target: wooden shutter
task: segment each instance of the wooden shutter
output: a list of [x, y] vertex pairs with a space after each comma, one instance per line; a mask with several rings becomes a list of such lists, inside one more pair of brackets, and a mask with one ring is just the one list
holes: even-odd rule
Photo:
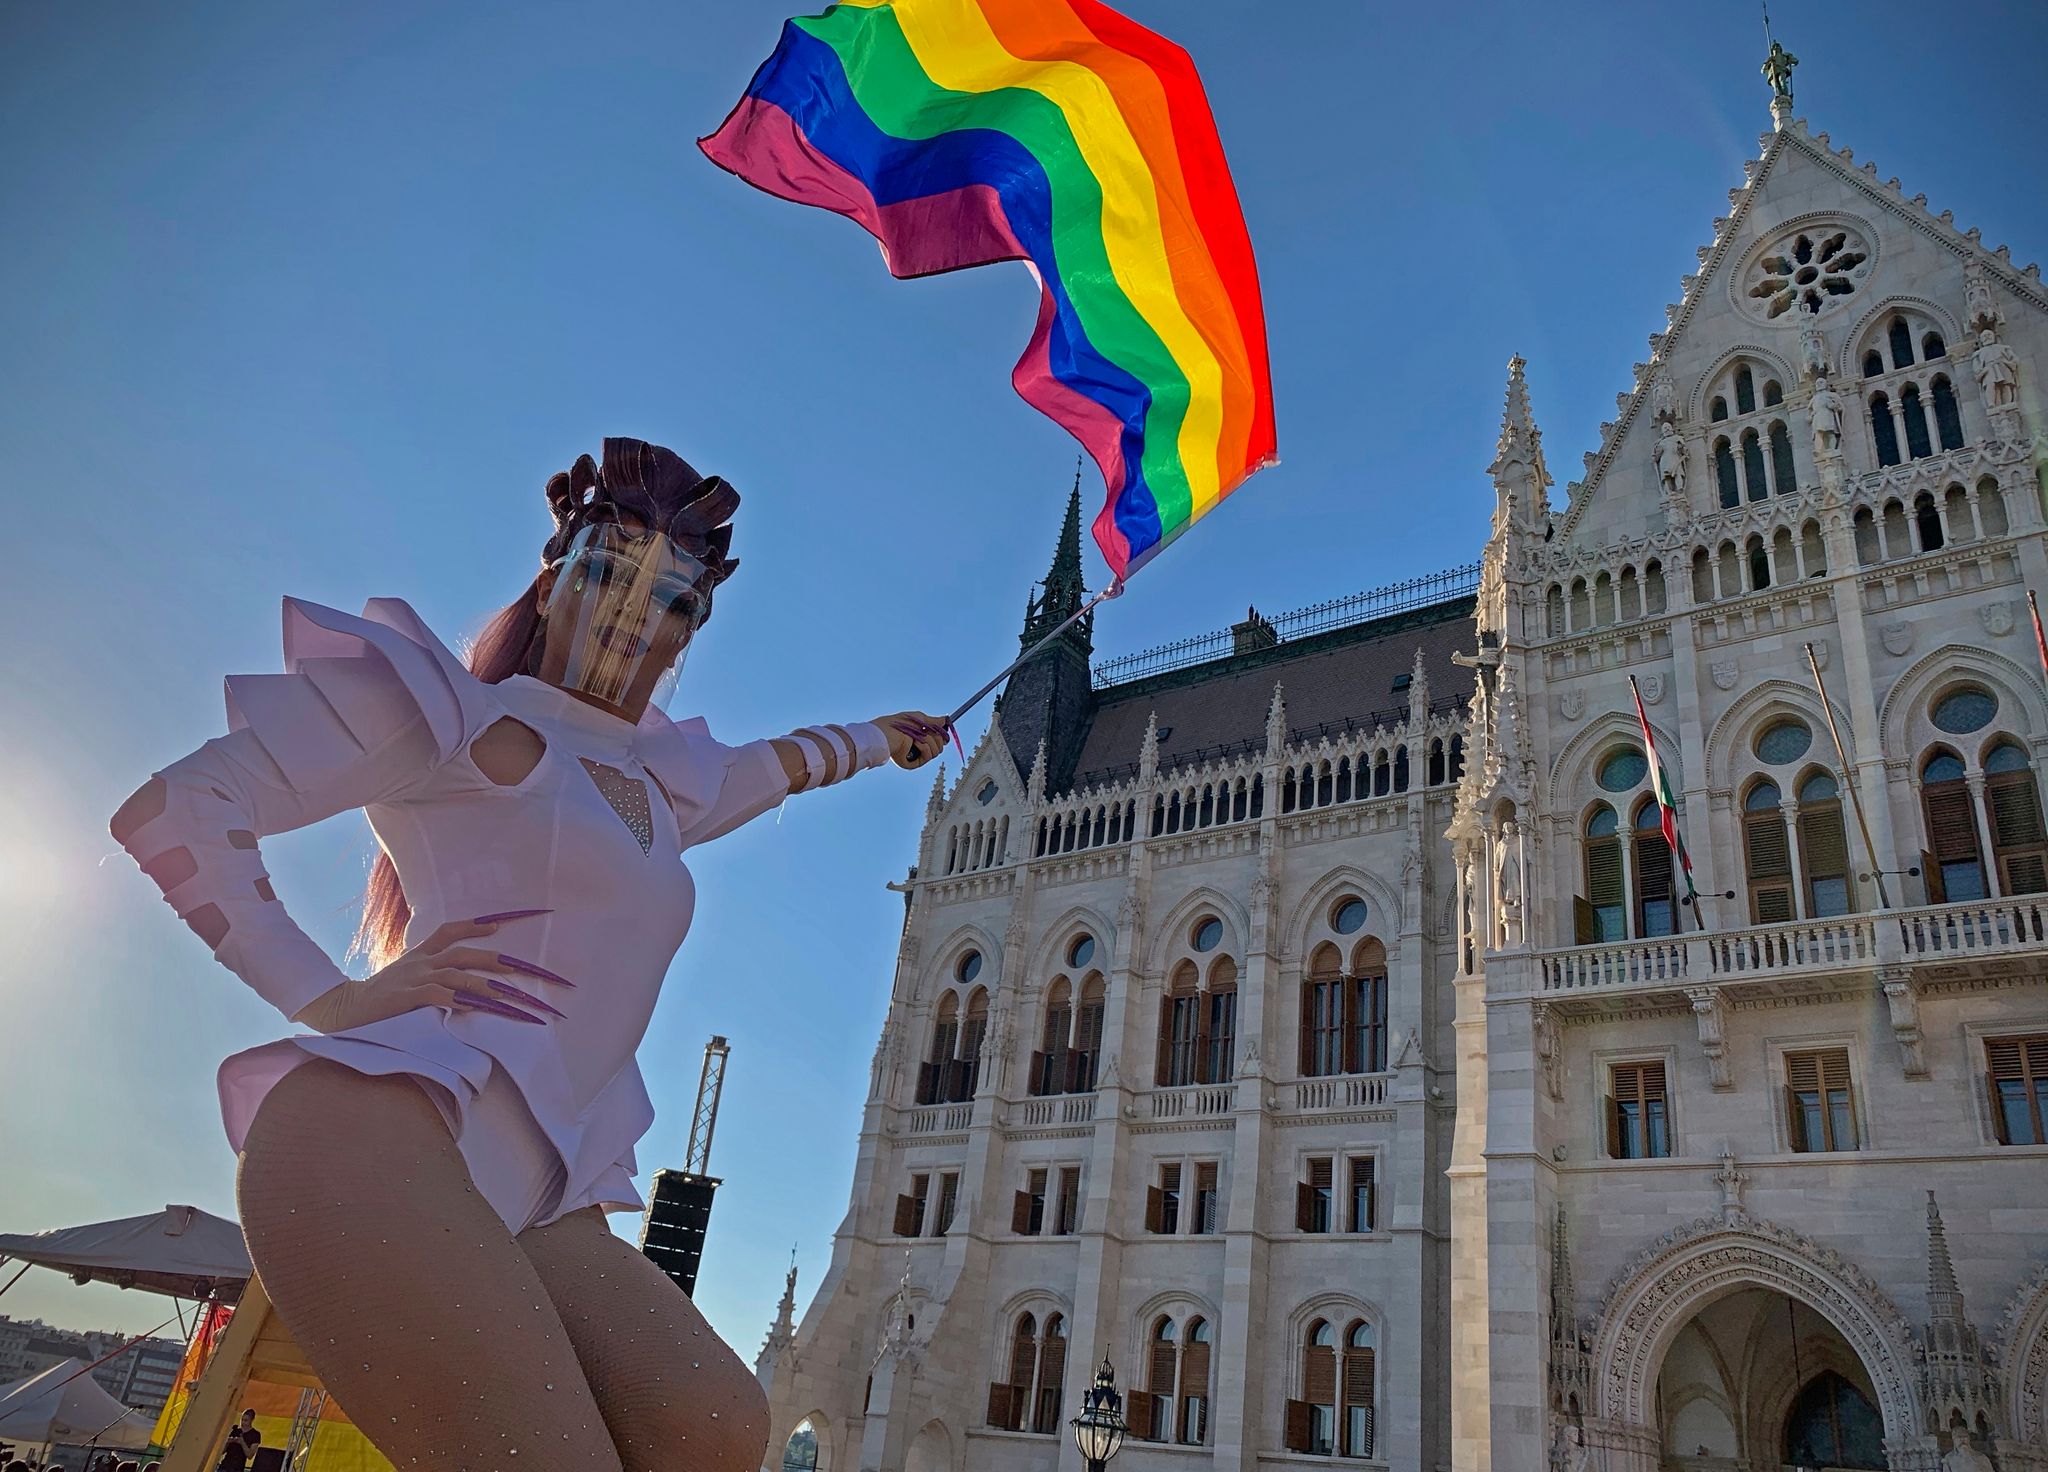
[[1168, 1397], [1173, 1396], [1177, 1351], [1177, 1344], [1173, 1341], [1163, 1341], [1155, 1338], [1150, 1345], [1148, 1365], [1147, 1388], [1152, 1394]]
[[1055, 1092], [1047, 1064], [1048, 1055], [1043, 1051], [1034, 1051], [1031, 1056], [1029, 1078], [1030, 1092], [1035, 1096], [1041, 1096]]
[[1926, 849], [1921, 849], [1919, 856], [1919, 863], [1929, 904], [1941, 904], [1946, 902], [1945, 885], [1941, 870], [1932, 853]]
[[1337, 1372], [1336, 1351], [1332, 1345], [1311, 1345], [1306, 1349], [1304, 1368], [1304, 1396], [1311, 1404], [1336, 1406], [1337, 1402]]
[[1211, 1369], [1211, 1344], [1192, 1340], [1183, 1349], [1181, 1394], [1183, 1398], [1192, 1397], [1208, 1398], [1209, 1384]]
[[1783, 1089], [1788, 1125], [1788, 1141], [1792, 1150], [1796, 1152], [1806, 1152], [1816, 1147], [1807, 1138], [1805, 1127], [1805, 1115], [1795, 1087], [1789, 1084]]
[[1598, 916], [1592, 904], [1584, 896], [1573, 895], [1572, 906], [1574, 944], [1580, 945], [1597, 943], [1601, 938]]
[[894, 1235], [900, 1237], [908, 1237], [916, 1235], [915, 1219], [918, 1202], [915, 1196], [908, 1194], [901, 1194], [896, 1199], [893, 1229]]
[[1313, 1076], [1313, 994], [1316, 983], [1312, 981], [1303, 981], [1300, 991], [1299, 1027], [1299, 1051], [1298, 1072], [1302, 1077]]
[[1165, 1087], [1171, 1083], [1172, 1029], [1174, 1010], [1174, 997], [1170, 991], [1161, 997], [1159, 1027], [1156, 1056], [1155, 1085]]
[[[1643, 907], [1651, 901], [1670, 901], [1674, 897], [1672, 852], [1660, 829], [1636, 832], [1633, 841], [1638, 896], [1636, 912], [1639, 933], [1648, 931], [1643, 919]], [[1673, 915], [1673, 929], [1677, 929], [1677, 916]]]
[[1623, 1133], [1621, 1112], [1616, 1098], [1612, 1094], [1603, 1096], [1602, 1104], [1607, 1156], [1611, 1159], [1623, 1159]]
[[1198, 1162], [1196, 1168], [1193, 1209], [1196, 1214], [1191, 1225], [1196, 1233], [1214, 1233], [1217, 1229], [1219, 1168], [1216, 1162]]
[[1013, 1209], [1011, 1227], [1013, 1233], [1019, 1235], [1030, 1235], [1029, 1223], [1031, 1198], [1030, 1192], [1021, 1190], [1013, 1194]]
[[1928, 835], [1937, 871], [1941, 864], [1969, 862], [1980, 859], [1970, 794], [1965, 783], [1955, 781], [1930, 784], [1923, 789], [1923, 800], [1928, 828]]
[[1064, 1235], [1075, 1231], [1078, 1223], [1079, 1201], [1079, 1169], [1072, 1167], [1065, 1167], [1060, 1170], [1058, 1233]]
[[[1344, 1407], [1370, 1407], [1374, 1404], [1375, 1350], [1368, 1348], [1351, 1348], [1344, 1352], [1342, 1391]], [[1367, 1450], [1360, 1448], [1346, 1448], [1351, 1455], [1365, 1455]]]
[[1626, 905], [1623, 879], [1622, 852], [1619, 839], [1611, 836], [1587, 840], [1585, 853], [1588, 901], [1595, 910]]
[[1040, 1364], [1040, 1378], [1041, 1394], [1050, 1391], [1056, 1407], [1063, 1385], [1064, 1367], [1067, 1349], [1066, 1336], [1049, 1334], [1044, 1338]]
[[2031, 771], [1998, 774], [1987, 781], [1986, 792], [1994, 848], [2005, 893], [2011, 895], [2038, 893], [2048, 888], [2048, 848], [2045, 844], [2040, 800]]
[[1296, 1227], [1299, 1232], [1310, 1232], [1313, 1218], [1313, 1189], [1307, 1182], [1297, 1182], [1296, 1191]]
[[1129, 1437], [1141, 1440], [1155, 1440], [1156, 1398], [1146, 1392], [1134, 1391], [1126, 1396], [1126, 1414]]
[[1289, 1399], [1285, 1407], [1285, 1446], [1287, 1450], [1305, 1453], [1311, 1451], [1313, 1415], [1309, 1402]]
[[1147, 1186], [1145, 1217], [1145, 1231], [1156, 1234], [1163, 1231], [1163, 1212], [1164, 1198], [1161, 1189], [1155, 1186]]
[[1020, 1321], [1013, 1333], [1012, 1356], [1010, 1370], [1010, 1382], [1020, 1398], [1028, 1395], [1035, 1365], [1037, 1345], [1035, 1333], [1026, 1331], [1024, 1323]]
[[1794, 917], [1789, 847], [1783, 815], [1775, 808], [1744, 814], [1744, 829], [1747, 872], [1753, 923], [1766, 924], [1788, 921]]
[[1002, 1382], [992, 1382], [989, 1387], [986, 1417], [989, 1427], [1000, 1429], [1014, 1429], [1014, 1404], [1017, 1393], [1012, 1385]]
[[2009, 1145], [2013, 1143], [2006, 1118], [1999, 1084], [2001, 1076], [1994, 1061], [1993, 1069], [1983, 1076], [1984, 1084], [1994, 1138], [2001, 1145]]
[[1841, 809], [1838, 803], [1829, 802], [1802, 809], [1799, 819], [1802, 856], [1809, 879], [1842, 877], [1848, 874], [1848, 853]]

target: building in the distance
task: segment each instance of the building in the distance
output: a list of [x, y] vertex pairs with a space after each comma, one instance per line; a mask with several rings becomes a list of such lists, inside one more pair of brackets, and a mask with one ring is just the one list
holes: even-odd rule
[[73, 1358], [95, 1366], [92, 1377], [122, 1404], [152, 1414], [159, 1412], [173, 1389], [186, 1347], [174, 1339], [144, 1338], [129, 1346], [131, 1336], [105, 1331], [79, 1332], [57, 1328], [36, 1320], [23, 1321], [0, 1317], [0, 1384], [8, 1384], [31, 1376], [61, 1361]]
[[[1774, 1467], [2048, 1470], [2048, 841], [2041, 796], [2048, 702], [2026, 591], [2048, 582], [2040, 467], [2048, 458], [2048, 296], [2038, 278], [1792, 117], [1785, 58], [1774, 51], [1773, 124], [1577, 480], [1558, 503], [1518, 358], [1489, 472], [1497, 503], [1475, 567], [1096, 667], [1085, 622], [1018, 672], [959, 780], [932, 791], [846, 1216], [826, 1279], [798, 1328], [781, 1319], [760, 1362], [776, 1418], [770, 1466], [842, 1472], [1078, 1472], [1065, 1422], [1105, 1350], [1129, 1399], [1124, 1465], [1145, 1472], [1363, 1465], [1419, 1472], [1733, 1472]], [[1082, 599], [1075, 513], [1022, 635], [1027, 645]], [[1630, 680], [1640, 693], [1700, 902], [1668, 845]]]

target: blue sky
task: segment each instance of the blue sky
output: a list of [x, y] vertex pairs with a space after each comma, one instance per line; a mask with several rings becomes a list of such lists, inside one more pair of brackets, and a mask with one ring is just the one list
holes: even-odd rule
[[[1010, 655], [1029, 583], [1046, 568], [1075, 453], [1007, 387], [1036, 303], [1021, 266], [897, 284], [855, 226], [754, 194], [695, 153], [776, 39], [778, 5], [725, 5], [0, 6], [0, 454], [14, 573], [0, 588], [0, 755], [0, 1230], [32, 1230], [191, 1202], [229, 1214], [234, 1176], [212, 1093], [219, 1058], [281, 1032], [280, 1019], [203, 953], [105, 837], [104, 818], [149, 771], [220, 731], [222, 673], [274, 669], [281, 593], [354, 608], [368, 595], [403, 595], [451, 639], [523, 587], [546, 529], [541, 481], [609, 432], [659, 439], [741, 487], [740, 574], [688, 665], [677, 712], [702, 711], [728, 740], [917, 705], [945, 709]], [[1098, 648], [1114, 654], [1472, 559], [1484, 535], [1505, 360], [1521, 351], [1561, 496], [1769, 121], [1754, 8], [1129, 1], [1129, 12], [1187, 45], [1206, 76], [1263, 268], [1283, 459], [1143, 573], [1098, 623]], [[747, 1357], [760, 1345], [794, 1243], [809, 1296], [845, 1208], [869, 1057], [886, 1002], [902, 902], [882, 887], [909, 863], [928, 781], [888, 771], [791, 807], [695, 855], [700, 910], [641, 1053], [660, 1114], [641, 1164], [680, 1164], [703, 1040], [722, 1031], [734, 1046], [714, 1168], [725, 1175], [698, 1301]], [[2048, 134], [2048, 9], [1779, 3], [1802, 115], [2025, 262], [2048, 252], [2037, 143]], [[368, 829], [354, 816], [266, 846], [280, 892], [313, 935], [340, 950], [367, 861]], [[36, 1272], [0, 1301], [0, 1312], [146, 1330], [166, 1306]]]

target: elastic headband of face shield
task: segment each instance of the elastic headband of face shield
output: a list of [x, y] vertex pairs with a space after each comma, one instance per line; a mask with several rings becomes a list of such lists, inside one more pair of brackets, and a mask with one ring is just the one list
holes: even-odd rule
[[542, 610], [537, 676], [549, 683], [582, 694], [630, 719], [649, 704], [664, 708], [674, 690], [686, 650], [708, 614], [716, 572], [660, 532], [630, 530], [613, 522], [590, 523], [577, 531], [563, 556], [549, 565], [556, 576]]

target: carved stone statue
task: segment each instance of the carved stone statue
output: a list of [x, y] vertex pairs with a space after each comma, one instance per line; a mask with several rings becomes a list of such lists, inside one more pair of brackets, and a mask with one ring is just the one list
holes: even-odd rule
[[1522, 904], [1522, 876], [1519, 852], [1519, 829], [1512, 818], [1503, 824], [1499, 840], [1496, 867], [1496, 893], [1499, 902], [1504, 940], [1508, 945], [1520, 940]]
[[1955, 1445], [1942, 1457], [1941, 1464], [1942, 1472], [1993, 1472], [1993, 1463], [1964, 1436], [1959, 1436]]
[[1792, 97], [1790, 79], [1792, 71], [1798, 64], [1798, 58], [1789, 52], [1779, 43], [1773, 40], [1761, 69], [1771, 86], [1775, 97], [1790, 101]]
[[1682, 510], [1687, 506], [1685, 479], [1686, 470], [1684, 445], [1673, 426], [1668, 420], [1662, 422], [1655, 452], [1655, 461], [1663, 496], [1666, 500]]
[[1825, 339], [1817, 323], [1809, 316], [1801, 327], [1802, 365], [1807, 375], [1814, 378], [1824, 377], [1827, 371], [1827, 349]]
[[1654, 419], [1669, 425], [1676, 417], [1675, 393], [1668, 377], [1660, 375], [1652, 385], [1652, 403]]
[[1813, 446], [1816, 457], [1836, 455], [1840, 453], [1843, 424], [1843, 400], [1830, 387], [1824, 376], [1817, 379], [1811, 406]]
[[1987, 328], [1980, 333], [1978, 347], [1973, 357], [1973, 366], [1989, 409], [2014, 408], [2018, 398], [2017, 376], [2018, 360], [2011, 348], [1998, 340], [1994, 332]]
[[2004, 318], [1991, 291], [1988, 279], [1981, 264], [1973, 264], [1966, 272], [1966, 326], [1974, 332], [1999, 326]]

